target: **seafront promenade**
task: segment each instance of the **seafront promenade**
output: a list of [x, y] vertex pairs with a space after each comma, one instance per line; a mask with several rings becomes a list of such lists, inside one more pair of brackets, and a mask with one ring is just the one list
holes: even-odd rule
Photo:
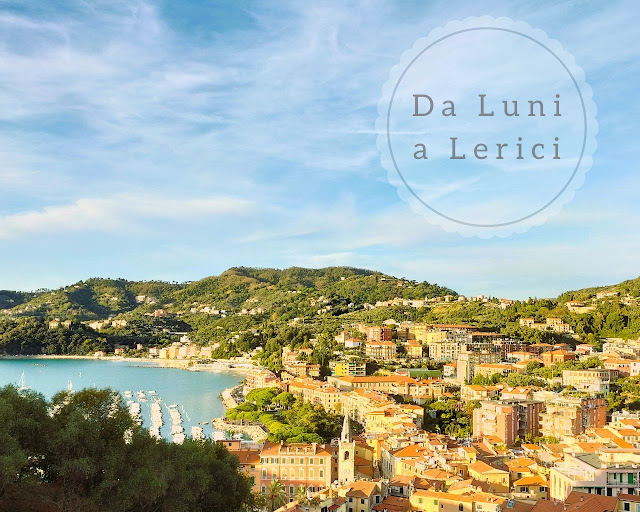
[[[268, 433], [261, 425], [251, 424], [232, 423], [228, 419], [224, 418], [214, 418], [212, 421], [212, 427], [216, 430], [225, 432], [240, 433], [248, 435], [254, 441], [259, 442], [263, 441], [267, 438]], [[236, 408], [239, 404], [236, 396], [242, 393], [242, 383], [240, 385], [225, 389], [220, 396], [223, 403], [226, 409]]]

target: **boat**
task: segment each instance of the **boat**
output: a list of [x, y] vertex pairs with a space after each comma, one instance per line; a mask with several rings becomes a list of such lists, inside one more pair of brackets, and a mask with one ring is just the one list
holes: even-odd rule
[[142, 391], [138, 391], [137, 394], [139, 400], [142, 401], [147, 401], [145, 393]]
[[18, 391], [25, 391], [31, 389], [29, 386], [26, 386], [25, 381], [25, 374], [23, 370], [20, 379], [18, 383]]
[[157, 392], [154, 390], [149, 390], [148, 393], [150, 395], [157, 395]]
[[221, 431], [217, 431], [217, 430], [212, 433], [212, 437], [214, 441], [223, 441], [227, 440], [227, 437], [225, 433]]
[[69, 380], [67, 386], [67, 390], [69, 393], [73, 393], [73, 385], [71, 380]]
[[207, 425], [210, 423], [207, 421], [202, 421], [198, 422], [198, 425]]
[[181, 444], [185, 441], [186, 437], [184, 433], [180, 433], [173, 436], [173, 443], [177, 444]]
[[204, 431], [203, 431], [202, 427], [196, 426], [192, 426], [191, 431], [191, 438], [201, 440], [205, 439]]
[[132, 398], [132, 391], [128, 390], [125, 390], [124, 393], [125, 398], [130, 399], [128, 398]]

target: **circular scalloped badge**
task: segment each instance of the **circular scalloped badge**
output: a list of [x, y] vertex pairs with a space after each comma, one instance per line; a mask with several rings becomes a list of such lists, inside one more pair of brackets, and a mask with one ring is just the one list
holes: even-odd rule
[[430, 222], [464, 235], [481, 237], [506, 236], [543, 223], [572, 199], [592, 164], [592, 156], [596, 148], [596, 108], [582, 70], [556, 40], [550, 40], [544, 32], [506, 18], [481, 17], [452, 22], [431, 32], [427, 38], [419, 39], [392, 69], [378, 106], [377, 141], [382, 163], [402, 199]]

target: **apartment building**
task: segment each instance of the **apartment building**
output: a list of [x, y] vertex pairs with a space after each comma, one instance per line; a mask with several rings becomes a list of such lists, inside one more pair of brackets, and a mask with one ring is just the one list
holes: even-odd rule
[[265, 493], [269, 485], [274, 479], [278, 479], [284, 487], [288, 500], [292, 500], [299, 486], [303, 486], [311, 491], [321, 490], [330, 487], [334, 473], [334, 455], [335, 447], [313, 443], [293, 443], [295, 444], [265, 442], [260, 454], [259, 470], [255, 486], [256, 490]]
[[297, 377], [309, 377], [316, 378], [320, 377], [320, 370], [321, 368], [319, 364], [312, 364], [308, 362], [304, 361], [292, 361], [294, 362], [289, 362], [284, 365], [284, 369], [289, 373]]
[[246, 382], [242, 392], [246, 395], [254, 389], [278, 386], [280, 381], [274, 373], [266, 369], [253, 369], [248, 372], [246, 376]]
[[349, 359], [351, 360], [330, 361], [329, 366], [333, 376], [366, 376], [366, 364], [364, 361], [357, 359]]
[[553, 437], [560, 439], [569, 436], [582, 434], [589, 428], [600, 428], [606, 424], [606, 400], [603, 398], [559, 397], [546, 402], [546, 411], [540, 413], [540, 435]]
[[548, 318], [542, 323], [536, 323], [534, 318], [520, 318], [518, 323], [522, 326], [543, 331], [551, 331], [563, 334], [573, 334], [573, 330], [570, 325], [564, 322], [559, 318]]
[[631, 375], [631, 366], [634, 361], [628, 359], [614, 358], [608, 358], [603, 361], [603, 367], [606, 369], [617, 371], [619, 377], [627, 377]]
[[640, 461], [637, 454], [627, 453], [624, 459], [619, 458], [617, 462], [602, 459], [600, 455], [593, 453], [566, 453], [563, 460], [550, 469], [549, 479], [550, 483], [550, 499], [564, 501], [572, 491], [578, 491], [607, 496], [617, 496], [621, 494], [636, 494], [640, 483]]
[[414, 359], [419, 359], [423, 358], [424, 352], [424, 348], [421, 343], [414, 340], [409, 340], [405, 345], [407, 353], [407, 357]]
[[365, 346], [365, 352], [366, 356], [372, 359], [384, 361], [390, 361], [395, 359], [397, 354], [397, 345], [391, 341], [373, 341], [371, 342], [367, 342]]
[[484, 363], [495, 364], [500, 362], [501, 358], [501, 354], [490, 347], [486, 348], [479, 348], [467, 345], [462, 348], [457, 358], [457, 378], [461, 383], [470, 382], [476, 374], [476, 366]]
[[367, 342], [376, 342], [391, 341], [393, 338], [393, 330], [391, 327], [383, 326], [369, 326], [371, 327], [366, 327], [365, 331]]
[[544, 402], [532, 400], [500, 400], [496, 401], [483, 401], [480, 408], [474, 409], [473, 414], [473, 439], [481, 440], [485, 437], [496, 437], [508, 446], [512, 446], [517, 438], [524, 439], [527, 434], [534, 436], [539, 435], [539, 416], [544, 407]]
[[608, 394], [610, 387], [610, 382], [617, 377], [617, 371], [606, 369], [593, 368], [591, 369], [569, 370], [563, 370], [562, 379], [563, 386], [573, 386], [575, 389], [592, 393], [599, 393]]
[[556, 364], [564, 363], [568, 361], [576, 359], [576, 354], [565, 350], [554, 350], [545, 352], [541, 355], [543, 365], [547, 367]]

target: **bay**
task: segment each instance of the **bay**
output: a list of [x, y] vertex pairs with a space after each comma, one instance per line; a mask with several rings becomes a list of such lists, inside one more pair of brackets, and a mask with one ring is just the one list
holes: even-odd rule
[[[212, 418], [223, 416], [225, 409], [219, 396], [224, 389], [238, 385], [243, 379], [243, 374], [236, 372], [222, 372], [192, 371], [176, 368], [162, 367], [152, 362], [79, 359], [54, 359], [12, 358], [0, 360], [0, 386], [18, 383], [24, 371], [24, 384], [49, 399], [58, 391], [66, 390], [70, 382], [74, 391], [86, 388], [110, 388], [118, 391], [124, 396], [126, 390], [132, 391], [132, 398], [126, 399], [140, 402], [144, 427], [150, 427], [150, 405], [154, 396], [161, 399], [164, 424], [160, 432], [166, 438], [171, 440], [171, 420], [168, 409], [169, 404], [177, 404], [182, 417], [185, 434], [190, 435], [191, 427], [202, 422], [209, 423], [202, 426], [206, 435], [211, 437], [212, 431], [210, 424]], [[147, 401], [141, 400], [137, 395], [137, 391], [144, 391]], [[155, 391], [156, 395], [151, 395], [148, 391]]]

